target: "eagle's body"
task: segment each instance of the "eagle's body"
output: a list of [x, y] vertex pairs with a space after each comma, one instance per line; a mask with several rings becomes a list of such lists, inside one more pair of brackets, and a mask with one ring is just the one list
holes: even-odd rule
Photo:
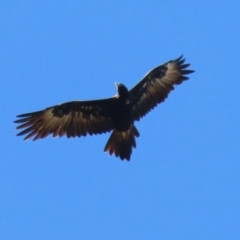
[[33, 141], [45, 137], [51, 134], [55, 137], [58, 136], [77, 137], [113, 131], [106, 145], [104, 150], [112, 154], [114, 153], [122, 159], [130, 160], [133, 147], [136, 147], [135, 137], [139, 137], [139, 133], [134, 124], [134, 122], [144, 116], [159, 103], [164, 101], [170, 91], [174, 89], [173, 85], [179, 84], [188, 79], [185, 75], [192, 73], [192, 70], [185, 70], [191, 64], [184, 64], [185, 60], [181, 58], [171, 61], [159, 66], [151, 71], [133, 88], [129, 91], [123, 84], [116, 84], [119, 93], [113, 98], [89, 101], [77, 101], [69, 102], [51, 107], [41, 111], [24, 114], [17, 116], [21, 119], [14, 121], [22, 124], [16, 129], [26, 128], [17, 135], [29, 134], [24, 139], [34, 137]]
[[134, 121], [132, 117], [132, 104], [130, 96], [127, 88], [122, 84], [116, 84], [116, 85], [118, 89], [118, 94], [116, 98], [115, 97], [115, 102], [114, 107], [112, 111], [113, 115], [112, 117], [115, 129], [119, 131], [124, 131], [128, 130], [130, 126], [133, 122]]

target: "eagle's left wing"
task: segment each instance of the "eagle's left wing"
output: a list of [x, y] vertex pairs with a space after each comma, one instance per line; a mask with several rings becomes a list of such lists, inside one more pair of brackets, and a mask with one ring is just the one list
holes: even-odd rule
[[133, 88], [129, 92], [132, 100], [133, 106], [133, 119], [138, 120], [145, 115], [158, 104], [164, 101], [167, 97], [170, 91], [174, 89], [173, 85], [181, 84], [183, 81], [188, 79], [187, 75], [195, 71], [189, 70], [187, 69], [190, 64], [184, 64], [185, 60], [182, 56], [174, 60], [170, 61], [153, 69]]

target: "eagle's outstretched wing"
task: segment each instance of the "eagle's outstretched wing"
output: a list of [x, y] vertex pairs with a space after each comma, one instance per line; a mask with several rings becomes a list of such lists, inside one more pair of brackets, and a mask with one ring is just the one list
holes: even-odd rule
[[166, 63], [155, 68], [148, 73], [146, 75], [138, 84], [129, 91], [132, 100], [133, 106], [133, 119], [138, 120], [145, 115], [159, 103], [163, 102], [167, 97], [171, 90], [175, 89], [173, 86], [177, 84], [181, 84], [183, 81], [189, 78], [184, 76], [195, 71], [187, 69], [190, 64], [184, 64], [185, 60], [182, 56], [174, 60], [170, 61]]
[[112, 121], [111, 115], [111, 111], [114, 106], [115, 98], [106, 99], [91, 101], [77, 101], [69, 102], [47, 108], [41, 111], [23, 114], [16, 117], [21, 118], [14, 122], [20, 124], [16, 129], [25, 129], [19, 133], [18, 136], [27, 134], [26, 139], [33, 137], [33, 141], [42, 138], [43, 138], [51, 134], [55, 137], [58, 136], [62, 136], [66, 135], [67, 137], [86, 136], [86, 134], [99, 134], [110, 131], [114, 128]]

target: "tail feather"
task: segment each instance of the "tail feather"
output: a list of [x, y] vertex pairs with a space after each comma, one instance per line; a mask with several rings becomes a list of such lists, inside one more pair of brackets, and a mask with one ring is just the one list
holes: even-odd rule
[[114, 152], [116, 157], [121, 157], [119, 158], [123, 160], [125, 159], [129, 161], [132, 151], [133, 146], [135, 148], [136, 148], [136, 144], [135, 137], [139, 137], [140, 134], [134, 125], [130, 125], [132, 126], [129, 129], [129, 130], [123, 132], [115, 129], [112, 133], [104, 149], [104, 151], [109, 151], [109, 153], [111, 156]]

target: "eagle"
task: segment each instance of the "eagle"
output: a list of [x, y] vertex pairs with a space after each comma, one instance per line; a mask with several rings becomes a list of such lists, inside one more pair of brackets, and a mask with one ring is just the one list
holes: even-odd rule
[[22, 114], [17, 116], [18, 119], [14, 122], [18, 124], [17, 129], [23, 129], [17, 136], [27, 135], [24, 140], [31, 138], [35, 140], [44, 138], [51, 134], [55, 137], [61, 137], [65, 135], [69, 138], [96, 134], [100, 134], [112, 131], [110, 137], [105, 146], [104, 151], [108, 151], [110, 155], [114, 154], [122, 160], [129, 161], [132, 153], [132, 149], [137, 147], [135, 138], [141, 136], [134, 124], [136, 120], [137, 122], [160, 103], [165, 100], [170, 92], [174, 89], [174, 85], [177, 85], [188, 79], [187, 75], [195, 71], [187, 69], [191, 65], [186, 63], [182, 55], [178, 58], [167, 62], [153, 69], [145, 75], [141, 81], [130, 90], [123, 84], [116, 82], [117, 94], [113, 97], [104, 99], [87, 101], [72, 101], [50, 107], [43, 110]]

